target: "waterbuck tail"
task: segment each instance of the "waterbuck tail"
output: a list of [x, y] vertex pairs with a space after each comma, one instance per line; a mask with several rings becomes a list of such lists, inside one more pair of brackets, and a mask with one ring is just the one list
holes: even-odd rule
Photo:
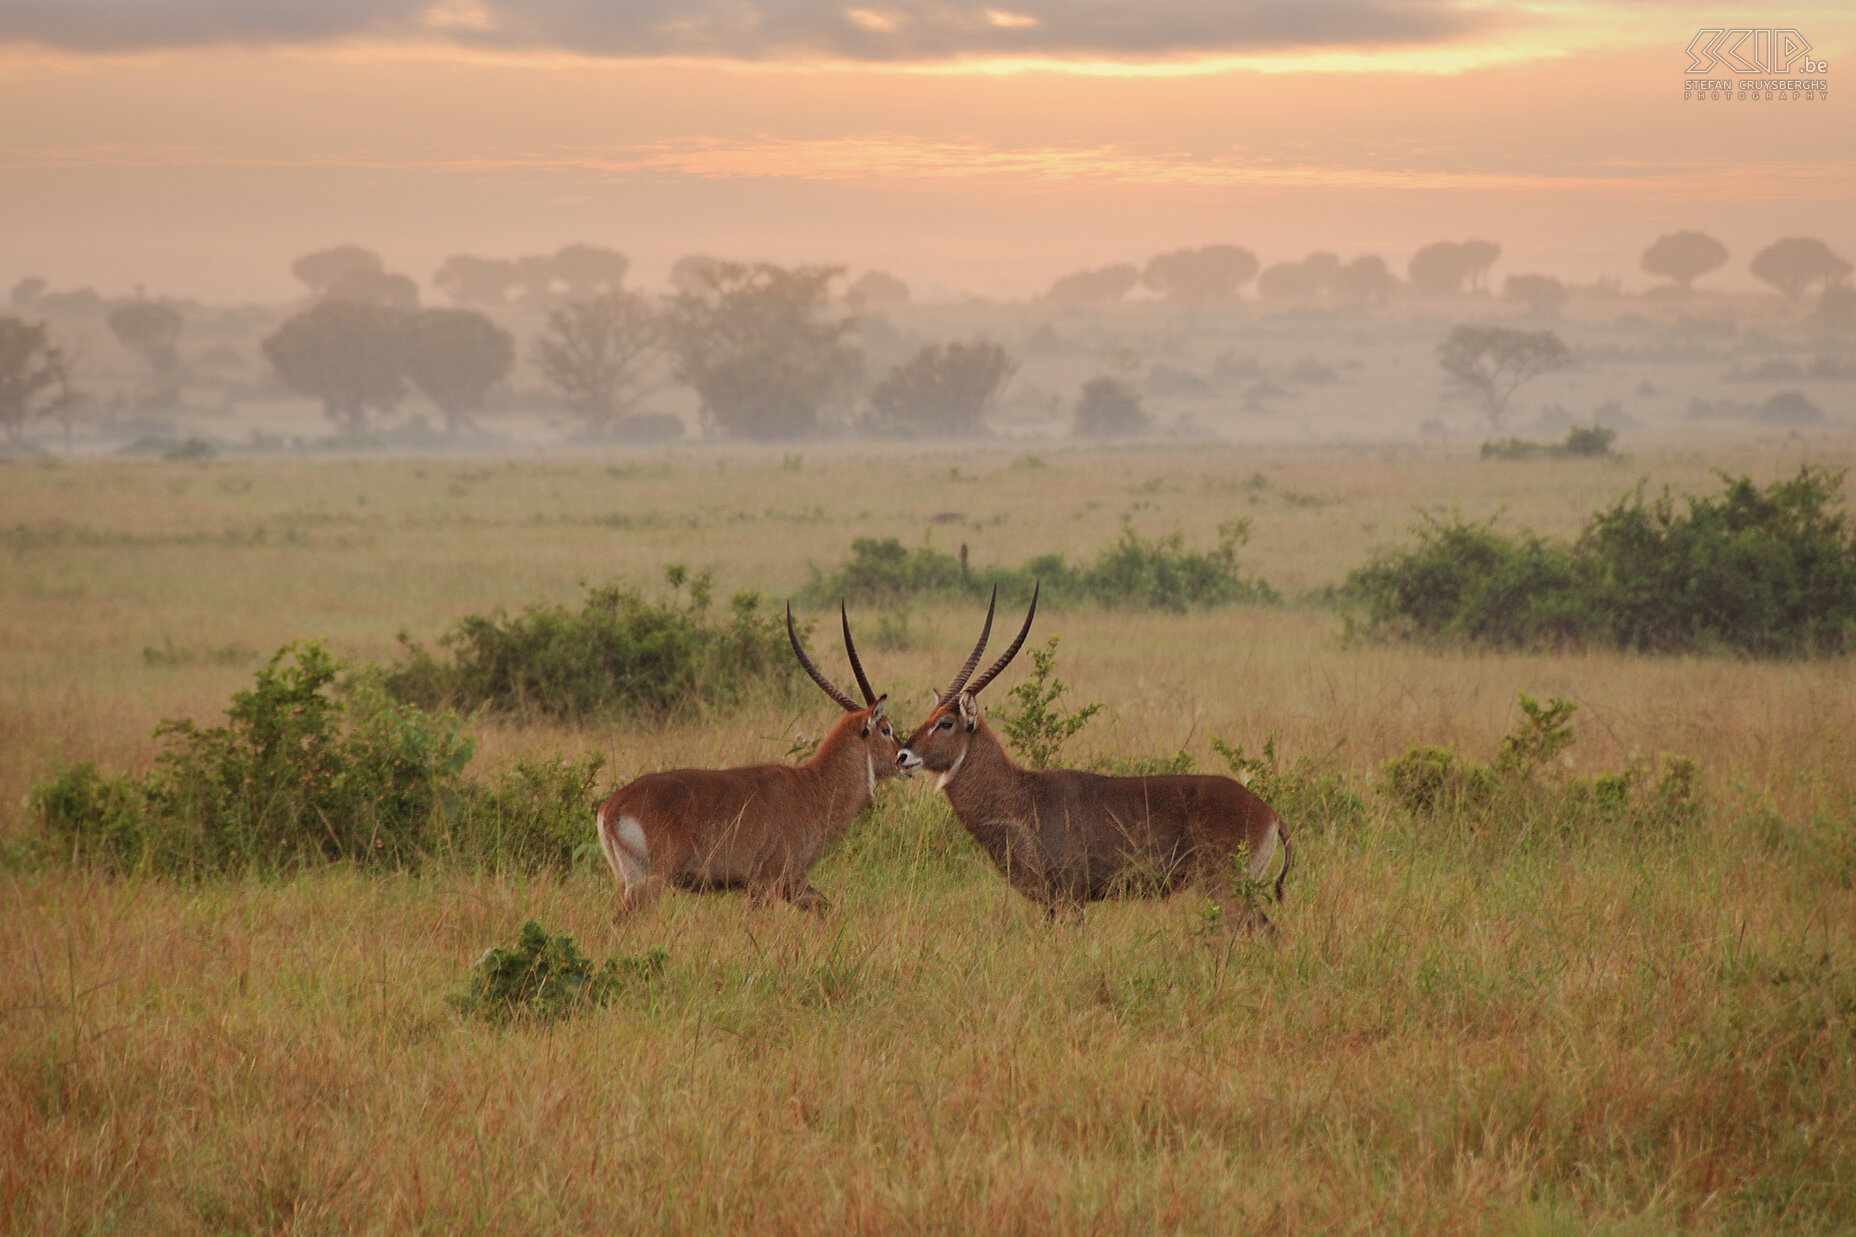
[[1284, 886], [1292, 865], [1292, 854], [1289, 834], [1284, 823], [1278, 822], [1278, 836], [1283, 853], [1283, 865], [1274, 884], [1274, 899], [1280, 904], [1284, 898]]

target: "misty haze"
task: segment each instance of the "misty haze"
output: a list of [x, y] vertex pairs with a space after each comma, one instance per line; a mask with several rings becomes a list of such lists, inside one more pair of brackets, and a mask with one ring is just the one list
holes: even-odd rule
[[32, 0], [0, 7], [0, 922], [0, 1232], [206, 1232], [1814, 1232], [1856, 1231], [1856, 132], [1843, 82], [1856, 21], [1836, 5], [1765, 14], [1602, 3], [1527, 9], [1438, 0], [1320, 4], [611, 3]]

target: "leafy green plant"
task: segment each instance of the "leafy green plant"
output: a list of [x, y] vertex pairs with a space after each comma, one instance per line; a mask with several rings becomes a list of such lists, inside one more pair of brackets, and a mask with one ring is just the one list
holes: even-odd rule
[[1514, 438], [1487, 441], [1482, 444], [1480, 455], [1482, 459], [1515, 460], [1539, 458], [1600, 458], [1613, 454], [1611, 447], [1616, 438], [1616, 430], [1594, 423], [1591, 427], [1572, 427], [1563, 442], [1551, 445]]
[[452, 1005], [462, 1013], [500, 1023], [521, 1020], [552, 1021], [596, 1010], [630, 988], [655, 984], [662, 976], [669, 952], [658, 946], [643, 955], [611, 958], [597, 968], [568, 935], [550, 935], [533, 920], [524, 923], [513, 947], [493, 946], [475, 964], [467, 991], [452, 998]]
[[1550, 698], [1545, 705], [1522, 693], [1517, 702], [1523, 716], [1503, 741], [1492, 765], [1463, 759], [1445, 746], [1415, 746], [1383, 766], [1381, 786], [1390, 801], [1414, 817], [1434, 823], [1465, 825], [1475, 831], [1512, 832], [1539, 829], [1551, 834], [1587, 833], [1598, 827], [1615, 827], [1633, 836], [1672, 834], [1688, 829], [1701, 820], [1705, 806], [1699, 766], [1690, 758], [1666, 755], [1657, 765], [1635, 758], [1619, 771], [1586, 777], [1570, 775], [1557, 758], [1575, 742], [1571, 722], [1577, 706], [1561, 698]]
[[338, 859], [374, 866], [406, 866], [422, 855], [474, 749], [454, 713], [430, 714], [389, 699], [371, 675], [357, 678], [345, 702], [331, 690], [342, 667], [320, 643], [286, 645], [257, 673], [252, 688], [234, 694], [223, 725], [202, 728], [190, 719], [164, 720], [154, 734], [167, 745], [146, 778], [106, 777], [84, 764], [64, 770], [35, 790], [32, 803], [59, 850], [117, 870], [275, 870]]
[[564, 870], [599, 861], [599, 849], [592, 822], [601, 797], [599, 775], [605, 758], [592, 752], [574, 759], [560, 755], [533, 761], [516, 761], [488, 783], [468, 782], [458, 795], [445, 841], [451, 856], [467, 865], [528, 871], [546, 868]]
[[1562, 456], [1580, 458], [1597, 458], [1613, 454], [1612, 446], [1617, 436], [1616, 430], [1595, 423], [1588, 427], [1576, 426], [1570, 429], [1565, 440], [1555, 451]]
[[1351, 573], [1341, 595], [1363, 611], [1368, 634], [1473, 642], [1502, 648], [1600, 644], [1645, 652], [1729, 651], [1763, 658], [1842, 653], [1856, 645], [1856, 537], [1840, 504], [1841, 473], [1807, 468], [1762, 490], [1746, 478], [1724, 478], [1724, 490], [1713, 496], [1644, 500], [1641, 486], [1593, 516], [1576, 543], [1552, 542], [1526, 533], [1515, 539], [1496, 532], [1493, 524], [1428, 519], [1418, 527], [1415, 547], [1386, 554]]
[[1509, 776], [1532, 777], [1534, 773], [1558, 756], [1575, 741], [1570, 720], [1578, 707], [1573, 702], [1552, 696], [1544, 706], [1525, 693], [1518, 693], [1518, 705], [1523, 715], [1521, 722], [1503, 740], [1495, 764], [1496, 771]]
[[673, 566], [665, 573], [673, 596], [657, 601], [619, 583], [591, 588], [578, 611], [562, 606], [530, 606], [513, 618], [501, 612], [465, 617], [440, 639], [442, 658], [402, 634], [407, 657], [383, 676], [384, 686], [395, 698], [428, 707], [480, 708], [515, 716], [539, 715], [566, 721], [625, 715], [659, 716], [693, 708], [734, 706], [758, 687], [790, 688], [796, 671], [781, 621], [754, 592], [736, 594], [725, 617], [711, 612], [711, 577]]
[[1367, 804], [1353, 788], [1337, 757], [1337, 750], [1319, 758], [1305, 755], [1286, 765], [1279, 759], [1274, 732], [1266, 736], [1258, 756], [1249, 756], [1242, 747], [1214, 737], [1212, 747], [1225, 761], [1230, 774], [1268, 804], [1291, 826], [1322, 824], [1332, 828], [1350, 829], [1364, 822]]
[[1001, 716], [1000, 723], [1021, 759], [1032, 769], [1048, 769], [1055, 763], [1064, 744], [1078, 733], [1105, 705], [1095, 701], [1068, 713], [1058, 705], [1069, 686], [1054, 675], [1059, 636], [1052, 636], [1043, 647], [1030, 650], [1034, 665], [1032, 674], [1011, 689], [1009, 696], [1015, 708]]
[[371, 868], [411, 868], [437, 853], [469, 866], [529, 871], [547, 867], [563, 869], [597, 858], [591, 825], [602, 759], [596, 755], [517, 762], [486, 783], [463, 776], [474, 749], [455, 713], [432, 714], [388, 698], [372, 671], [355, 676], [344, 694], [335, 690], [342, 667], [319, 643], [286, 646], [255, 674], [252, 688], [234, 694], [223, 725], [203, 727], [190, 720], [164, 720], [156, 731], [166, 746], [147, 775], [108, 774], [89, 761], [58, 770], [31, 791], [29, 806], [45, 830], [46, 852], [107, 870], [200, 875], [219, 872], [275, 873], [328, 862], [348, 862]]
[[995, 587], [1004, 601], [1023, 604], [1037, 585], [1046, 604], [1063, 607], [1092, 602], [1110, 608], [1184, 611], [1195, 606], [1277, 603], [1279, 595], [1266, 581], [1242, 573], [1237, 554], [1249, 536], [1248, 521], [1238, 520], [1221, 525], [1217, 544], [1209, 550], [1188, 549], [1180, 532], [1147, 539], [1125, 523], [1119, 538], [1101, 547], [1092, 563], [1077, 568], [1056, 553], [1033, 557], [1018, 568], [970, 566], [964, 553], [959, 557], [929, 547], [907, 548], [897, 539], [856, 538], [848, 559], [830, 576], [815, 570], [800, 597], [811, 605], [828, 604], [841, 597], [872, 604], [895, 605], [920, 597], [956, 597], [984, 600]]

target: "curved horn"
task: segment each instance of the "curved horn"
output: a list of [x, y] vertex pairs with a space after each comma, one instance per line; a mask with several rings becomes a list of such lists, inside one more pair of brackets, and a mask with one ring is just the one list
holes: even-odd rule
[[865, 700], [865, 705], [874, 705], [878, 699], [867, 678], [859, 660], [850, 631], [844, 602], [841, 598], [840, 606], [842, 627], [845, 646], [852, 670]]
[[989, 637], [996, 607], [997, 589], [995, 584], [989, 604], [988, 611], [980, 638], [964, 665], [951, 682], [949, 686], [937, 699], [935, 708], [943, 707], [958, 695], [981, 658]]
[[860, 707], [849, 696], [834, 685], [818, 670], [805, 653], [796, 634], [789, 601], [786, 614], [789, 639], [801, 666], [819, 687], [846, 711], [855, 713]]
[[1034, 594], [1026, 617], [1020, 631], [1014, 641], [1001, 657], [974, 683], [967, 688], [968, 693], [976, 695], [1007, 667], [1026, 640], [1036, 611], [1041, 582], [1034, 586]]

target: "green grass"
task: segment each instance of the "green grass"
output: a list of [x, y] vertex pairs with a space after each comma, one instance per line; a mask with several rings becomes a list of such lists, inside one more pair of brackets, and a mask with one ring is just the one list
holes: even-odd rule
[[[556, 858], [485, 866], [437, 858], [406, 872], [336, 864], [266, 876], [113, 876], [33, 858], [25, 795], [55, 767], [86, 759], [139, 776], [153, 766], [159, 717], [215, 723], [254, 667], [209, 657], [147, 659], [143, 649], [264, 649], [319, 636], [346, 660], [390, 660], [397, 631], [441, 632], [463, 615], [576, 601], [588, 580], [648, 581], [675, 561], [779, 600], [841, 554], [852, 529], [919, 545], [938, 512], [963, 511], [979, 561], [1021, 563], [1029, 546], [1086, 560], [1129, 512], [1150, 537], [1176, 527], [1201, 546], [1234, 514], [1253, 518], [1245, 565], [1293, 595], [1340, 579], [1424, 509], [1446, 502], [1565, 538], [1619, 486], [1610, 465], [1327, 450], [1195, 449], [1124, 454], [1045, 451], [1040, 469], [981, 452], [849, 456], [809, 448], [802, 473], [750, 452], [530, 462], [112, 463], [10, 471], [0, 527], [28, 531], [0, 548], [0, 799], [0, 1230], [11, 1232], [1155, 1231], [1843, 1232], [1856, 1225], [1856, 673], [1848, 658], [1768, 662], [1557, 651], [1464, 652], [1346, 640], [1335, 615], [1291, 606], [1148, 612], [1089, 607], [1039, 617], [1034, 643], [1059, 634], [1066, 705], [1107, 704], [1061, 753], [1082, 767], [1188, 757], [1199, 770], [1233, 767], [1288, 810], [1297, 854], [1275, 942], [1208, 931], [1198, 898], [1092, 906], [1080, 924], [1052, 924], [996, 877], [926, 780], [891, 785], [812, 877], [836, 908], [822, 919], [733, 896], [674, 895], [616, 929], [611, 876], [547, 828], [511, 831]], [[471, 778], [505, 788], [497, 822], [658, 767], [779, 759], [838, 715], [820, 695], [692, 717], [473, 718]], [[1516, 751], [1541, 787], [1593, 782], [1668, 751], [1697, 759], [1705, 810], [1681, 829], [1584, 828], [1528, 793], [1493, 811], [1534, 813], [1552, 829], [1406, 809], [1381, 784], [1385, 765], [1416, 746], [1448, 747], [1457, 763], [1501, 768], [1519, 694], [1576, 702], [1576, 744]], [[482, 957], [533, 920], [598, 960], [664, 958], [661, 974], [569, 1019], [480, 1020], [451, 1005]], [[972, 646], [980, 604], [918, 604], [903, 648], [875, 649], [876, 612], [853, 610], [866, 668], [906, 727]], [[1697, 492], [1722, 462], [1765, 480], [1797, 472], [1799, 448], [1756, 443], [1632, 449], [1654, 485]], [[1024, 656], [980, 701], [995, 721], [1035, 665]], [[849, 680], [822, 621], [811, 650], [827, 673]], [[1846, 466], [1856, 444], [1831, 439], [1804, 463]]]

